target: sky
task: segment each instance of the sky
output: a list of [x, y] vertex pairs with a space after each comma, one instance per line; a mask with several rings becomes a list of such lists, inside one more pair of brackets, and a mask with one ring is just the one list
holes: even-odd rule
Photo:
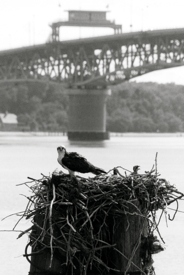
[[[49, 25], [54, 22], [61, 21], [67, 21], [68, 17], [67, 10], [99, 10], [108, 11], [107, 16], [107, 20], [115, 20], [116, 24], [121, 24], [123, 32], [140, 31], [171, 28], [184, 28], [184, 0], [66, 0], [0, 0], [0, 50], [4, 50], [8, 49], [45, 43], [50, 40], [51, 29]], [[134, 79], [138, 82], [143, 81], [152, 81], [160, 83], [171, 83], [171, 82], [184, 85], [184, 67], [169, 69], [160, 71], [156, 71]], [[60, 36], [62, 40], [72, 39], [102, 35], [114, 34], [112, 29], [78, 28], [66, 27], [64, 28], [60, 28]]]

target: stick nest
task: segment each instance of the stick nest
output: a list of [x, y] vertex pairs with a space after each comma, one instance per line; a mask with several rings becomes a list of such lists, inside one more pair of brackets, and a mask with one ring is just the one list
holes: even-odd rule
[[[19, 237], [30, 230], [30, 244], [33, 252], [29, 255], [26, 248], [25, 255], [30, 262], [30, 257], [41, 253], [45, 250], [49, 251], [50, 259], [49, 268], [52, 269], [53, 262], [55, 257], [61, 260], [61, 274], [87, 274], [87, 271], [94, 270], [100, 274], [105, 274], [110, 271], [118, 272], [119, 268], [109, 258], [113, 258], [114, 252], [126, 260], [126, 273], [132, 264], [138, 270], [145, 274], [151, 273], [150, 268], [152, 261], [151, 255], [160, 251], [163, 249], [154, 233], [155, 230], [163, 241], [158, 228], [159, 222], [156, 222], [156, 211], [161, 210], [159, 221], [167, 206], [171, 203], [180, 199], [183, 195], [176, 188], [163, 178], [153, 169], [145, 174], [131, 174], [126, 172], [122, 175], [116, 167], [108, 173], [90, 178], [84, 178], [78, 177], [71, 179], [68, 175], [61, 173], [53, 173], [52, 176], [43, 176], [40, 180], [31, 179], [31, 182], [25, 183], [31, 191], [31, 195], [28, 199], [27, 207], [21, 216], [21, 218], [31, 219], [33, 226], [19, 235]], [[127, 256], [117, 248], [117, 243], [113, 237], [120, 221], [124, 217], [127, 223], [127, 230], [129, 230], [130, 220], [133, 217], [139, 218], [141, 225], [138, 235], [137, 241], [132, 250], [131, 255]], [[138, 250], [141, 258], [141, 267], [134, 263], [134, 257]]]

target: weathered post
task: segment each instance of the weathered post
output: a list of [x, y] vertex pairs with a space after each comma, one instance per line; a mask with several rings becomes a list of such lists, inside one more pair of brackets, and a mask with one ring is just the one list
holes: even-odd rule
[[29, 274], [32, 275], [37, 275], [42, 274], [49, 275], [65, 274], [66, 270], [66, 268], [62, 266], [62, 261], [64, 261], [64, 256], [62, 260], [62, 255], [57, 255], [55, 252], [52, 256], [53, 257], [51, 260], [51, 255], [50, 244], [51, 244], [50, 239], [46, 233], [45, 231], [45, 235], [44, 238], [37, 242], [37, 241], [42, 233], [42, 228], [44, 228], [49, 231], [49, 225], [48, 220], [44, 226], [44, 215], [40, 214], [36, 214], [34, 217], [34, 223], [30, 237], [31, 241], [30, 245], [32, 246], [31, 258], [29, 259], [30, 263], [30, 270]]
[[[67, 175], [63, 174], [53, 174], [52, 177], [43, 177], [41, 180], [35, 181], [35, 185], [30, 188], [34, 191], [23, 215], [28, 218], [33, 217], [33, 225], [30, 237], [30, 243], [26, 248], [25, 255], [30, 263], [30, 270], [29, 275], [103, 275], [107, 274], [112, 275], [127, 275], [154, 274], [152, 254], [162, 251], [163, 249], [157, 237], [153, 235], [153, 231], [158, 230], [158, 225], [155, 220], [156, 212], [159, 209], [165, 210], [165, 203], [169, 204], [178, 199], [182, 198], [183, 194], [165, 180], [158, 178], [158, 174], [153, 174], [154, 170], [141, 175], [133, 174], [123, 176], [116, 168], [116, 174], [110, 175], [106, 174], [87, 179], [79, 177], [72, 179]], [[30, 244], [32, 250], [29, 255], [27, 248]]]
[[113, 253], [113, 260], [117, 269], [123, 274], [126, 272], [129, 274], [141, 274], [142, 268], [140, 248], [141, 250], [141, 237], [144, 232], [147, 231], [146, 225], [141, 215], [137, 215], [138, 208], [141, 214], [140, 207], [138, 201], [134, 200], [133, 205], [127, 205], [127, 209], [129, 214], [116, 218], [115, 226], [114, 231], [112, 237], [114, 243], [116, 243], [116, 249]]
[[[127, 205], [127, 210], [130, 214], [125, 215], [125, 214], [115, 218], [111, 215], [107, 221], [108, 230], [111, 236], [107, 237], [107, 230], [101, 231], [102, 237], [102, 242], [106, 242], [110, 241], [110, 247], [112, 244], [112, 247], [105, 249], [102, 253], [102, 259], [107, 267], [113, 270], [107, 274], [126, 274], [124, 273], [135, 275], [142, 273], [141, 255], [140, 251], [141, 247], [141, 237], [143, 233], [146, 229], [146, 225], [143, 221], [143, 218], [136, 214], [138, 208], [137, 207], [138, 203], [135, 199], [135, 205]], [[70, 274], [70, 267], [68, 270], [65, 264], [66, 260], [65, 255], [61, 253], [59, 254], [55, 253], [51, 263], [51, 253], [49, 247], [50, 243], [49, 238], [45, 236], [44, 240], [44, 244], [47, 248], [43, 249], [43, 251], [38, 251], [41, 249], [33, 246], [32, 251], [30, 271], [29, 275], [37, 275], [41, 274], [48, 275], [61, 275]], [[42, 215], [37, 215], [33, 218], [36, 226], [33, 225], [32, 236], [35, 240], [39, 238], [44, 221]], [[102, 273], [107, 272], [105, 266], [101, 272], [92, 267], [86, 274], [91, 275], [100, 275], [102, 271]], [[100, 225], [97, 221], [94, 225], [94, 231], [99, 230]], [[83, 275], [84, 273], [78, 269], [73, 272], [73, 274]], [[47, 224], [47, 231], [49, 228], [49, 224]]]

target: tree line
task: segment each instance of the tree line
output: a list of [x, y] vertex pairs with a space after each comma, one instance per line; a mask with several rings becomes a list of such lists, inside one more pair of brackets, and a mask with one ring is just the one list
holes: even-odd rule
[[[112, 94], [107, 101], [107, 130], [111, 132], [184, 132], [184, 86], [180, 85], [170, 84], [144, 83], [128, 82], [112, 87]], [[11, 84], [5, 84], [0, 87], [0, 113], [7, 112], [17, 114], [19, 124], [25, 126], [32, 131], [49, 131], [66, 132], [68, 125], [68, 97], [66, 92], [57, 85], [37, 83]]]
[[173, 132], [184, 131], [184, 86], [180, 85], [170, 84], [144, 83], [138, 83], [134, 82], [130, 83], [127, 82], [114, 88], [111, 98], [107, 101], [107, 112], [108, 116], [107, 123], [107, 130], [114, 132]]

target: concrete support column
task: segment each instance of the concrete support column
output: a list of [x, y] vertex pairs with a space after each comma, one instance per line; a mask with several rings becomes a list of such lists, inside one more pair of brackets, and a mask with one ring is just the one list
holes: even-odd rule
[[88, 89], [90, 90], [80, 89], [70, 89], [66, 92], [69, 96], [69, 123], [68, 136], [69, 140], [101, 140], [108, 139], [108, 134], [106, 131], [106, 102], [107, 96], [111, 94], [111, 91], [108, 89], [98, 90]]

